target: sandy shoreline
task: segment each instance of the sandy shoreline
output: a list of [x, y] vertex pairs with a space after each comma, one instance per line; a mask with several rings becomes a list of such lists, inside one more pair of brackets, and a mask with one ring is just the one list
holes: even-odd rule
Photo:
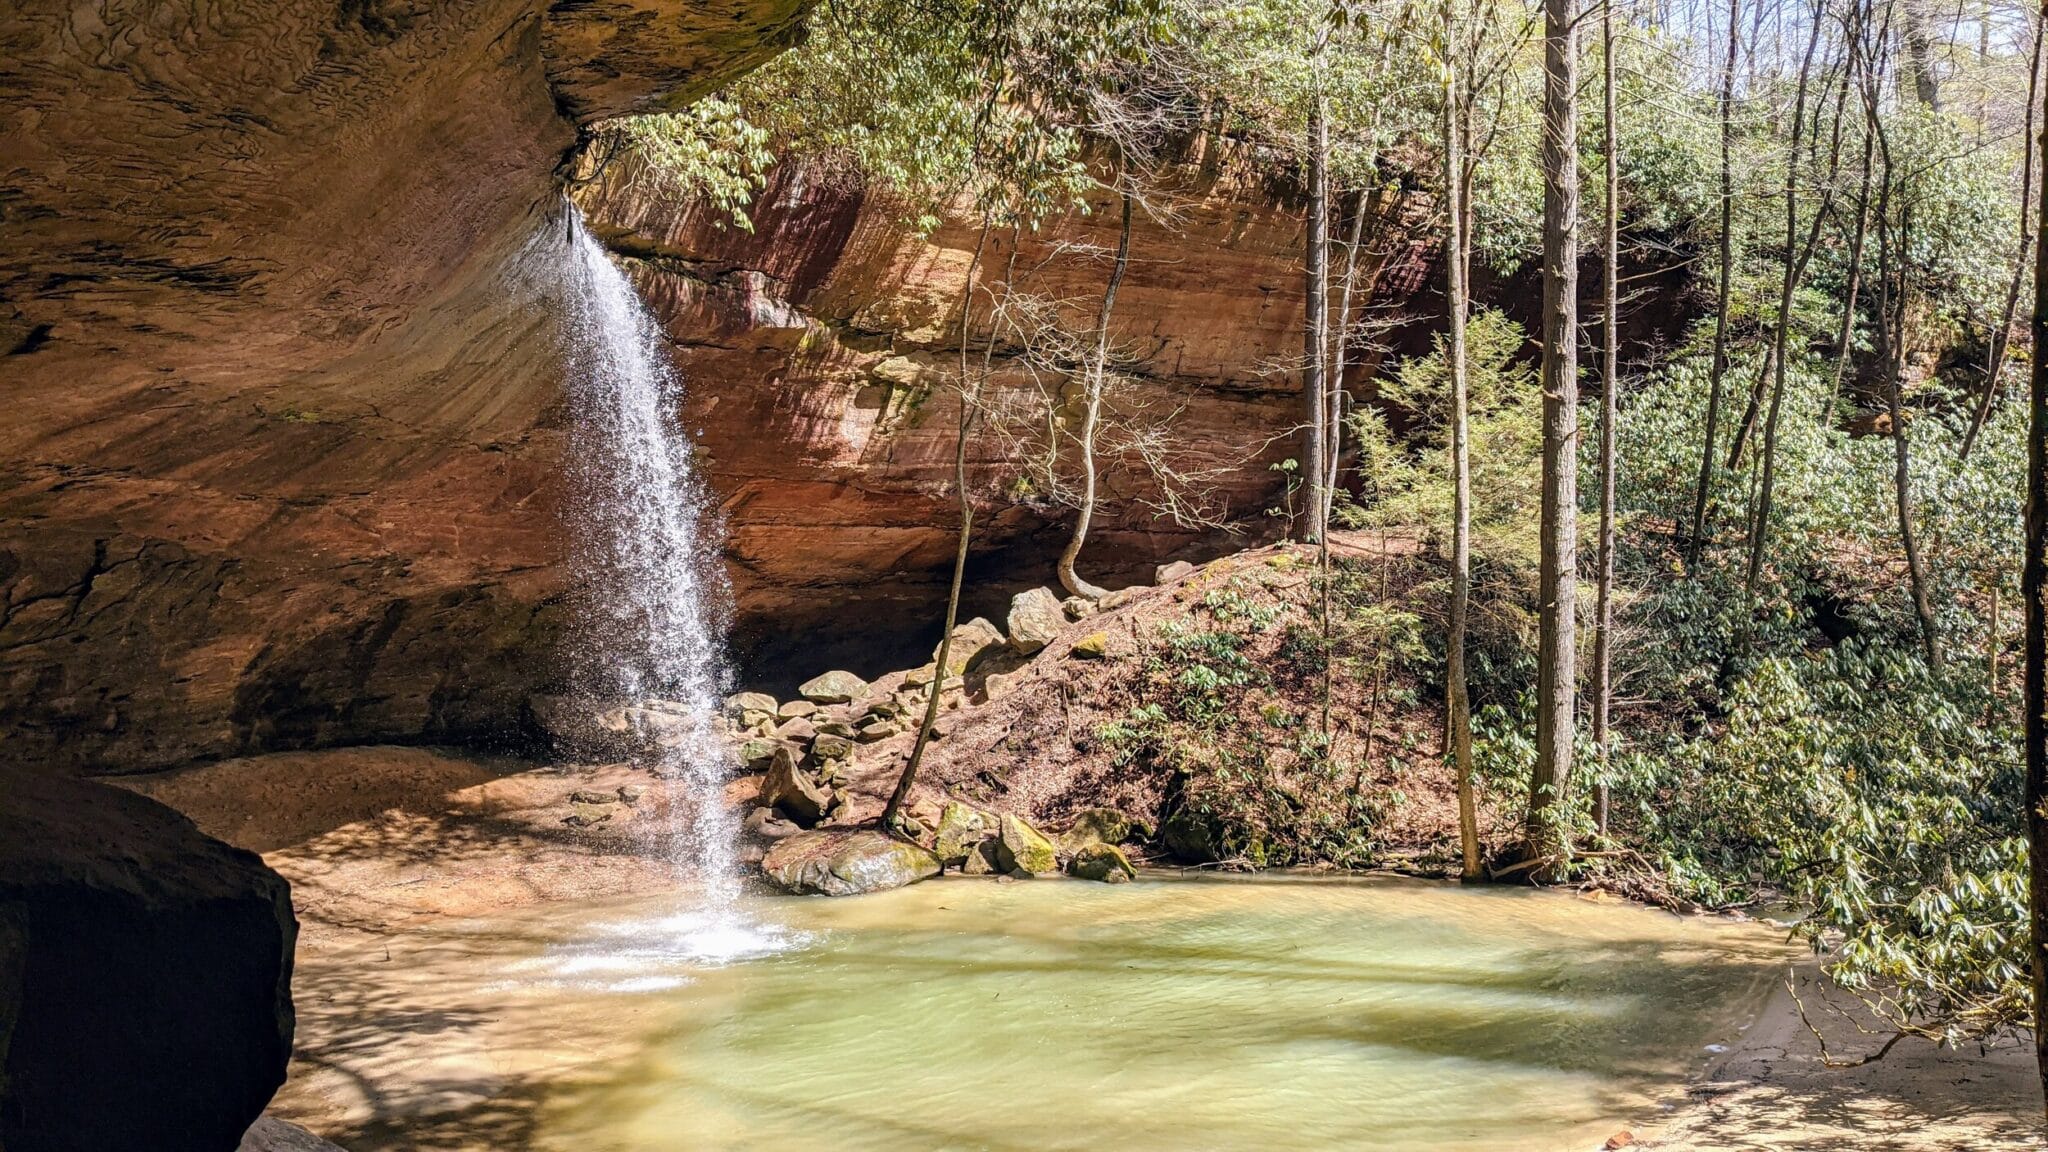
[[[416, 949], [407, 960], [420, 1011], [429, 1011], [437, 962], [467, 922], [540, 905], [644, 895], [673, 887], [667, 864], [644, 854], [642, 832], [661, 823], [659, 796], [604, 805], [597, 826], [570, 827], [570, 793], [610, 792], [647, 783], [645, 775], [624, 766], [554, 768], [411, 748], [358, 748], [231, 761], [120, 782], [184, 811], [210, 833], [259, 851], [291, 881], [302, 922], [301, 965], [308, 974]], [[2044, 1148], [2031, 1048], [2014, 1040], [1985, 1050], [1949, 1051], [1908, 1039], [1882, 1061], [1854, 1069], [1828, 1069], [1786, 989], [1777, 987], [1737, 1043], [1716, 1055], [1663, 1114], [1617, 1119], [1614, 1134], [1651, 1148], [1738, 1152], [1849, 1148], [1918, 1152]], [[517, 1039], [485, 1033], [423, 1065], [418, 1053], [395, 1055], [387, 1085], [329, 1086], [325, 1094], [286, 1089], [284, 1114], [317, 1132], [344, 1112], [305, 1107], [307, 1099], [349, 1099], [394, 1091], [407, 1079], [471, 1085], [481, 1100], [519, 1076]], [[300, 990], [302, 1054], [293, 1065], [293, 1085], [338, 1075], [319, 1058], [339, 1034], [360, 1045], [374, 1042], [330, 978]], [[1837, 1056], [1874, 1048], [1850, 1019], [1816, 1013]], [[1801, 995], [1811, 1009], [1818, 1001], [1813, 965], [1803, 965]], [[589, 1037], [592, 1059], [602, 1059], [607, 1045]]]

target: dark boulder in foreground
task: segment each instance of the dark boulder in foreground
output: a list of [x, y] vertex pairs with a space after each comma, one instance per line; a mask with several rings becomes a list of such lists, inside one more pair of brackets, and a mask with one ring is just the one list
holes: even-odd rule
[[289, 985], [296, 932], [288, 885], [255, 855], [205, 836], [182, 814], [118, 788], [14, 768], [0, 768], [0, 1147], [9, 1152], [231, 1152], [284, 1079], [294, 1026]]

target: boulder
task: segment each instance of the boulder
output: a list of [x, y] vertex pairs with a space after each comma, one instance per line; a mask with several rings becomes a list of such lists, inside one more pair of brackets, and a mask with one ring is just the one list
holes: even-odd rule
[[[962, 675], [988, 650], [1004, 643], [1004, 635], [986, 618], [977, 617], [967, 623], [957, 626], [952, 633], [946, 661], [946, 673], [949, 678]], [[939, 652], [935, 647], [933, 657], [936, 666]]]
[[872, 830], [834, 830], [807, 831], [778, 841], [763, 858], [762, 869], [768, 879], [789, 893], [845, 896], [890, 889], [921, 881], [939, 873], [939, 861], [925, 849]]
[[1082, 659], [1101, 659], [1107, 655], [1109, 644], [1109, 638], [1106, 632], [1097, 631], [1076, 641], [1071, 648], [1071, 653], [1074, 657]]
[[1173, 561], [1156, 567], [1154, 583], [1158, 585], [1165, 585], [1182, 579], [1195, 573], [1197, 569], [1194, 564], [1184, 561]]
[[1034, 876], [1055, 874], [1059, 869], [1056, 846], [1022, 818], [1006, 812], [999, 820], [1001, 851], [998, 858], [1003, 865], [1002, 871]]
[[1063, 857], [1073, 858], [1084, 848], [1097, 844], [1117, 845], [1128, 839], [1132, 830], [1131, 821], [1114, 808], [1096, 807], [1080, 812], [1058, 839], [1058, 850]]
[[959, 868], [962, 875], [977, 876], [998, 875], [1002, 870], [1001, 857], [1001, 844], [998, 839], [990, 838], [973, 845], [967, 852]]
[[762, 784], [759, 799], [763, 806], [781, 810], [799, 825], [809, 827], [822, 820], [832, 801], [831, 789], [811, 781], [798, 766], [795, 756], [785, 747], [777, 750]]
[[844, 704], [867, 695], [869, 687], [867, 682], [850, 672], [833, 669], [800, 685], [798, 691], [803, 698], [817, 704]]
[[294, 1028], [290, 981], [297, 927], [287, 884], [254, 854], [210, 839], [183, 816], [142, 796], [106, 786], [16, 767], [0, 769], [0, 1147], [12, 1152], [81, 1152], [88, 1149], [211, 1152], [234, 1148], [283, 1081]]
[[1012, 600], [1007, 620], [1011, 645], [1019, 654], [1030, 655], [1044, 648], [1068, 621], [1057, 596], [1049, 589], [1038, 587], [1016, 595]]
[[1205, 863], [1217, 860], [1220, 855], [1215, 827], [1208, 819], [1185, 809], [1178, 809], [1163, 820], [1160, 827], [1160, 840], [1175, 858], [1188, 863]]
[[766, 766], [777, 750], [789, 746], [783, 740], [766, 737], [754, 737], [742, 742], [737, 746], [736, 755], [741, 765], [750, 770], [757, 771], [765, 770]]
[[1135, 868], [1119, 848], [1111, 844], [1093, 843], [1081, 848], [1068, 863], [1067, 872], [1078, 878], [1113, 883], [1120, 883], [1136, 878]]
[[340, 1147], [318, 1137], [299, 1126], [267, 1115], [258, 1119], [244, 1134], [236, 1152], [346, 1152]]
[[949, 802], [941, 809], [935, 832], [934, 854], [944, 863], [950, 866], [964, 861], [976, 846], [989, 839], [992, 834], [991, 821], [986, 814], [958, 802]]
[[748, 713], [760, 713], [773, 717], [778, 711], [779, 705], [776, 699], [769, 694], [757, 692], [742, 692], [729, 697], [724, 701], [724, 713], [728, 719], [741, 720]]

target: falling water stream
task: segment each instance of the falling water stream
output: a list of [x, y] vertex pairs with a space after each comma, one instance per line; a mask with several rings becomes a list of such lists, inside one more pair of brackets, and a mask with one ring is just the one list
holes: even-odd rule
[[728, 678], [723, 645], [727, 590], [716, 553], [716, 520], [704, 485], [694, 471], [691, 446], [675, 420], [683, 394], [659, 326], [573, 205], [563, 205], [569, 227], [562, 345], [571, 407], [570, 457], [576, 492], [572, 570], [582, 605], [576, 658], [584, 688], [599, 699], [636, 704], [660, 723], [650, 766], [670, 790], [659, 847], [673, 859], [696, 907], [666, 923], [703, 939], [731, 933], [738, 885], [734, 856], [735, 823], [722, 798], [727, 758], [719, 709]]

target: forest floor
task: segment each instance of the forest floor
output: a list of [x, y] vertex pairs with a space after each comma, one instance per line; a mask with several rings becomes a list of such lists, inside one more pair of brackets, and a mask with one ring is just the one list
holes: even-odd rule
[[[335, 1119], [371, 1100], [395, 1108], [429, 1093], [453, 1099], [471, 1091], [479, 1108], [512, 1108], [509, 1084], [523, 1075], [543, 1081], [549, 1069], [520, 1065], [521, 1038], [494, 1033], [490, 1020], [438, 1028], [431, 1044], [392, 1022], [434, 1018], [436, 962], [467, 925], [542, 905], [568, 905], [672, 890], [669, 863], [647, 854], [631, 827], [659, 814], [650, 795], [598, 827], [567, 828], [571, 794], [637, 788], [647, 777], [623, 765], [563, 768], [413, 748], [373, 747], [255, 757], [122, 782], [182, 810], [213, 834], [257, 850], [292, 882], [301, 920], [300, 1050], [292, 1076], [334, 1081], [335, 1112], [299, 1108], [286, 1115], [319, 1133], [364, 1128], [360, 1115], [341, 1125]], [[1739, 1043], [1716, 1059], [1663, 1115], [1616, 1118], [1641, 1146], [1709, 1152], [1784, 1152], [1846, 1148], [1938, 1152], [2039, 1149], [2040, 1096], [2024, 1045], [1948, 1052], [1907, 1040], [1882, 1061], [1852, 1070], [1826, 1069], [1790, 995], [1777, 992]], [[1870, 1046], [1846, 1019], [1830, 1017], [1824, 1024], [1837, 1055], [1856, 1055]], [[364, 1013], [365, 1004], [389, 1002], [419, 1011]], [[1810, 966], [1802, 975], [1805, 1002], [1817, 1004]], [[509, 1115], [499, 1119], [509, 1140], [518, 1126]]]

